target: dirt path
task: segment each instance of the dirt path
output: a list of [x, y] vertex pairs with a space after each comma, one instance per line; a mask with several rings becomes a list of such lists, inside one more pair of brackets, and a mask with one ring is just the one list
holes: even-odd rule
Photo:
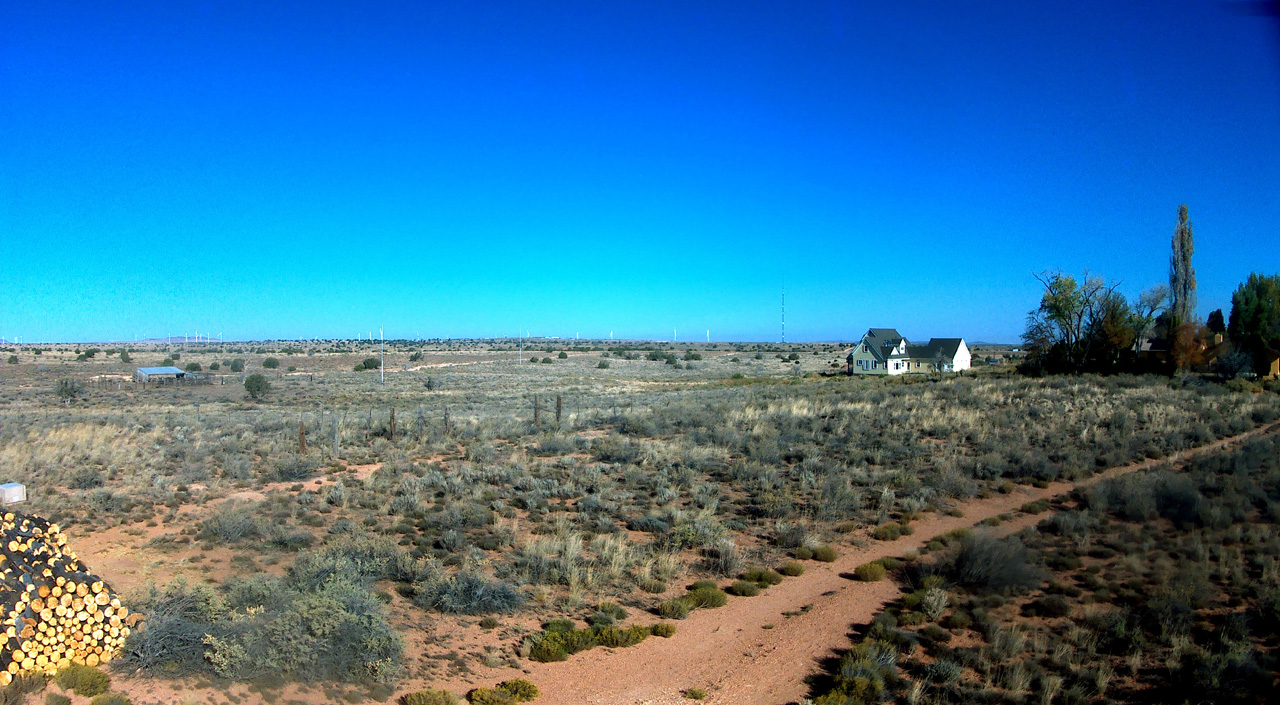
[[[570, 657], [566, 663], [530, 664], [528, 677], [543, 690], [541, 702], [604, 705], [675, 705], [688, 703], [680, 691], [697, 685], [712, 693], [704, 702], [728, 705], [772, 705], [800, 701], [808, 690], [803, 680], [817, 670], [817, 661], [848, 645], [850, 625], [868, 621], [898, 594], [894, 582], [857, 583], [840, 576], [865, 562], [919, 548], [933, 538], [1019, 508], [1024, 502], [1054, 497], [1103, 479], [1169, 462], [1176, 462], [1278, 431], [1280, 423], [1163, 458], [1112, 468], [1079, 483], [1053, 483], [1045, 489], [1030, 489], [965, 503], [963, 518], [938, 515], [913, 523], [915, 534], [893, 542], [869, 541], [866, 548], [845, 551], [833, 564], [806, 562], [807, 572], [753, 598], [732, 598], [724, 608], [696, 611], [678, 624], [678, 633], [670, 639], [652, 638], [635, 647], [614, 650], [599, 648]], [[1015, 531], [1038, 522], [1043, 515], [1026, 516], [1000, 525], [1000, 531]], [[788, 617], [783, 613], [802, 611], [799, 615]]]

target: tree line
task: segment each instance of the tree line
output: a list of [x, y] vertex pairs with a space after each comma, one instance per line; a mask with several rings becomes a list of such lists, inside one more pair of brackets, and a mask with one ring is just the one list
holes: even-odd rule
[[1202, 321], [1196, 315], [1196, 279], [1192, 261], [1194, 237], [1187, 206], [1181, 205], [1174, 233], [1168, 284], [1153, 285], [1131, 301], [1118, 291], [1118, 284], [1087, 272], [1080, 278], [1059, 271], [1035, 275], [1044, 288], [1039, 306], [1029, 313], [1023, 339], [1026, 357], [1019, 370], [1034, 375], [1091, 372], [1100, 374], [1193, 371], [1215, 372], [1227, 378], [1267, 374], [1280, 348], [1280, 275], [1251, 274], [1234, 292], [1229, 320], [1219, 308]]

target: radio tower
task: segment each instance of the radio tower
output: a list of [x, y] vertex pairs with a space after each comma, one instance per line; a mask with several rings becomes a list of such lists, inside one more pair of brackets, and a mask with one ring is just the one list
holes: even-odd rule
[[781, 321], [782, 331], [781, 342], [785, 345], [785, 279], [782, 286], [781, 305]]

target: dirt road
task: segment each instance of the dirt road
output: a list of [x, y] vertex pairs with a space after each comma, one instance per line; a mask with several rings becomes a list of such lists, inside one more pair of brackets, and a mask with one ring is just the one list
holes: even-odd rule
[[[953, 530], [970, 527], [984, 519], [1017, 510], [1025, 502], [1066, 494], [1077, 484], [1055, 482], [1045, 489], [1028, 489], [963, 504], [964, 517], [938, 515], [913, 523], [915, 534], [892, 542], [869, 541], [867, 548], [846, 550], [833, 564], [806, 562], [807, 572], [752, 598], [732, 598], [724, 608], [697, 611], [678, 623], [678, 633], [670, 639], [651, 638], [635, 647], [613, 650], [598, 648], [571, 657], [566, 663], [532, 664], [530, 679], [543, 690], [542, 702], [555, 705], [577, 703], [597, 705], [672, 705], [688, 703], [681, 691], [694, 686], [709, 690], [708, 703], [728, 705], [776, 705], [798, 701], [806, 695], [805, 678], [818, 670], [818, 660], [850, 645], [848, 635], [852, 624], [866, 623], [899, 593], [892, 581], [859, 583], [840, 576], [865, 562], [919, 548], [932, 539]], [[1101, 479], [1215, 451], [1261, 435], [1275, 434], [1280, 425], [1274, 425], [1164, 458], [1112, 468], [1078, 484], [1087, 485]], [[1015, 531], [1034, 524], [1047, 515], [1043, 514], [1000, 524], [999, 531]]]

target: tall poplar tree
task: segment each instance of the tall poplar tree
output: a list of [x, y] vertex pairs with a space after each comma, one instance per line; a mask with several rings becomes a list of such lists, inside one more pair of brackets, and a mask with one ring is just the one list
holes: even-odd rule
[[1194, 248], [1192, 227], [1187, 206], [1184, 204], [1179, 207], [1178, 222], [1173, 236], [1169, 283], [1171, 300], [1170, 311], [1172, 330], [1193, 320], [1196, 303], [1196, 285], [1195, 272], [1192, 266], [1192, 257]]

